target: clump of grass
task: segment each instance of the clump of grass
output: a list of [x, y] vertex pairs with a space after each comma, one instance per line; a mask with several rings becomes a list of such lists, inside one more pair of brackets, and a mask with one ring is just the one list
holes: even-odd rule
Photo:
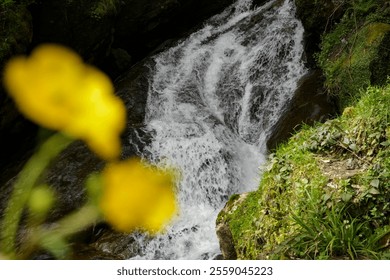
[[344, 208], [341, 209], [333, 208], [324, 212], [321, 216], [317, 216], [319, 213], [313, 212], [317, 217], [312, 217], [305, 220], [301, 218], [299, 214], [293, 216], [294, 220], [301, 228], [300, 234], [296, 236], [288, 242], [295, 254], [305, 258], [318, 259], [343, 258], [346, 256], [351, 259], [356, 259], [361, 253], [365, 251], [365, 243], [362, 239], [364, 233], [365, 223], [361, 223], [355, 218], [350, 217], [346, 212]]

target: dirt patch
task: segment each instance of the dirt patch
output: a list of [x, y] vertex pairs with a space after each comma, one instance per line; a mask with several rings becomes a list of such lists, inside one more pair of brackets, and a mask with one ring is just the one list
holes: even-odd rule
[[336, 179], [347, 179], [353, 177], [366, 171], [368, 167], [366, 163], [363, 163], [359, 160], [352, 158], [343, 159], [326, 157], [317, 157], [317, 161], [322, 172], [328, 177], [333, 180]]

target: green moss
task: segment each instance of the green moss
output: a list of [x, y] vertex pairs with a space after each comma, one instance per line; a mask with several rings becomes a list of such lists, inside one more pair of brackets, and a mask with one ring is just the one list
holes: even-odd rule
[[113, 15], [117, 13], [118, 5], [119, 7], [120, 1], [118, 0], [98, 0], [97, 2], [92, 9], [90, 13], [93, 18], [100, 19], [104, 17], [109, 15]]
[[323, 36], [321, 46], [321, 51], [317, 56], [317, 61], [319, 65], [323, 70], [326, 78], [326, 86], [330, 94], [338, 97], [341, 109], [353, 104], [359, 98], [359, 93], [370, 85], [381, 84], [385, 82], [386, 76], [390, 74], [388, 67], [388, 59], [389, 53], [384, 46], [384, 42], [390, 32], [390, 10], [384, 1], [344, 1], [346, 6], [346, 10], [340, 23], [336, 25], [332, 31]]
[[[370, 68], [371, 62], [382, 54], [378, 52], [378, 48], [384, 37], [390, 30], [390, 25], [382, 23], [372, 23], [362, 27], [355, 33], [351, 35], [343, 34], [351, 28], [347, 26], [342, 26], [335, 31], [330, 38], [325, 38], [323, 44], [324, 51], [319, 57], [320, 64], [325, 73], [326, 79], [326, 85], [331, 93], [339, 96], [341, 108], [348, 106], [355, 100], [359, 98], [358, 93], [371, 84], [372, 73]], [[339, 38], [340, 42], [334, 49], [330, 50], [329, 48], [335, 38]]]
[[239, 194], [233, 194], [229, 199], [225, 206], [225, 209], [229, 209], [227, 212], [223, 211], [221, 211], [218, 215], [216, 222], [217, 224], [220, 223], [224, 222], [225, 220], [229, 219], [229, 214], [228, 212], [233, 208], [235, 203], [240, 196]]
[[[356, 105], [345, 110], [343, 116], [312, 127], [305, 127], [290, 139], [288, 143], [281, 146], [271, 155], [258, 190], [248, 194], [244, 200], [239, 203], [235, 200], [235, 204], [223, 218], [229, 226], [233, 237], [238, 258], [243, 259], [330, 259], [387, 258], [390, 254], [389, 245], [390, 235], [390, 132], [388, 125], [390, 118], [390, 83], [384, 88], [370, 87], [362, 93], [361, 99]], [[348, 166], [351, 162], [356, 166]]]

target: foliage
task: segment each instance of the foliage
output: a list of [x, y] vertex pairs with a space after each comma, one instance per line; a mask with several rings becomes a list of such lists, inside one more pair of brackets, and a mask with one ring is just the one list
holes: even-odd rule
[[293, 259], [347, 259], [388, 258], [390, 251], [390, 144], [390, 131], [388, 125], [390, 118], [390, 83], [384, 88], [370, 87], [365, 91], [356, 106], [347, 108], [339, 118], [311, 127], [305, 127], [271, 155], [258, 191], [253, 192], [228, 215], [224, 219], [231, 229], [238, 257], [244, 259], [288, 258]]
[[14, 4], [14, 0], [1, 0], [0, 3], [0, 4], [2, 7], [6, 7], [6, 6]]
[[120, 6], [120, 1], [118, 0], [99, 0], [94, 6], [91, 11], [91, 16], [94, 18], [99, 19], [104, 17], [104, 16], [116, 14], [118, 9], [119, 4]]
[[[349, 0], [343, 1], [345, 12], [339, 24], [337, 24], [333, 30], [323, 36], [321, 46], [321, 52], [317, 54], [317, 59], [319, 66], [323, 69], [326, 79], [326, 85], [330, 94], [335, 95], [340, 99], [341, 109], [351, 104], [357, 98], [360, 91], [370, 85], [373, 80], [378, 80], [371, 72], [371, 64], [383, 54], [378, 48], [385, 35], [390, 31], [390, 8], [385, 9], [385, 1], [365, 1]], [[387, 74], [376, 71], [375, 76], [384, 76]]]

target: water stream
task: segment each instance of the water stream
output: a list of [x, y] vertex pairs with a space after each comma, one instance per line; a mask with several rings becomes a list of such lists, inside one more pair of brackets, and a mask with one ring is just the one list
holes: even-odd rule
[[142, 252], [135, 258], [148, 259], [213, 259], [220, 251], [215, 229], [215, 221], [218, 213], [223, 207], [230, 195], [254, 190], [258, 186], [260, 174], [259, 168], [266, 158], [265, 142], [267, 137], [294, 93], [298, 80], [307, 72], [302, 62], [303, 48], [303, 27], [295, 17], [295, 6], [292, 0], [278, 1], [270, 1], [260, 7], [253, 7], [251, 0], [239, 0], [223, 12], [207, 21], [201, 29], [171, 48], [154, 57], [155, 65], [150, 76], [145, 124], [147, 129], [153, 136], [152, 143], [145, 148], [144, 155], [148, 160], [160, 165], [178, 167], [182, 175], [177, 188], [181, 211], [165, 234], [148, 241], [145, 236], [138, 236], [138, 241], [143, 245]]

